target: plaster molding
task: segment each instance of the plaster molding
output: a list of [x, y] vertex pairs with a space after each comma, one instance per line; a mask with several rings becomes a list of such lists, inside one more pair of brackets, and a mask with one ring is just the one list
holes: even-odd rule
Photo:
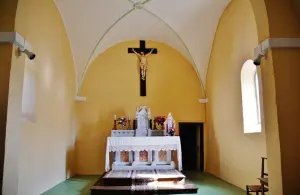
[[10, 43], [16, 45], [18, 48], [31, 50], [32, 48], [29, 42], [24, 39], [21, 35], [16, 32], [0, 32], [0, 43]]
[[269, 38], [265, 40], [259, 45], [254, 49], [255, 58], [256, 58], [261, 54], [265, 54], [269, 49], [276, 48], [300, 48], [300, 38]]
[[87, 100], [87, 98], [86, 97], [76, 96], [75, 97], [75, 101], [78, 102], [86, 102]]
[[134, 9], [143, 9], [144, 6], [145, 5], [140, 2], [138, 2], [133, 4]]
[[201, 98], [203, 99], [199, 99], [199, 103], [205, 104], [208, 103], [208, 98], [203, 98], [205, 99]]

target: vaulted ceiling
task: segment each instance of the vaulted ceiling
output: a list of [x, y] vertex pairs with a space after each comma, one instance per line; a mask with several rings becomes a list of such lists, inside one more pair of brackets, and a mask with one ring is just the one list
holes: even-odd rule
[[216, 29], [220, 18], [224, 10], [227, 6], [230, 0], [55, 0], [57, 6], [62, 16], [67, 32], [69, 38], [74, 59], [77, 77], [77, 84], [80, 86], [88, 67], [91, 63], [99, 54], [117, 43], [129, 40], [152, 40], [162, 42], [174, 48], [187, 58], [195, 68], [201, 81], [205, 86], [206, 74], [211, 50]]

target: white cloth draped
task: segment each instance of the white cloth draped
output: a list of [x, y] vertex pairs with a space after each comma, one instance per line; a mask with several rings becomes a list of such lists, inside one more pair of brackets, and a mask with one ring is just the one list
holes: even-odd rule
[[178, 168], [180, 172], [182, 169], [182, 155], [180, 137], [178, 136], [158, 136], [156, 137], [109, 137], [107, 138], [106, 155], [106, 160], [105, 167], [106, 171], [110, 170], [109, 154], [110, 152], [121, 151], [142, 151], [147, 150], [145, 151], [154, 150], [158, 151], [163, 150], [167, 151], [170, 150], [176, 150], [177, 152]]

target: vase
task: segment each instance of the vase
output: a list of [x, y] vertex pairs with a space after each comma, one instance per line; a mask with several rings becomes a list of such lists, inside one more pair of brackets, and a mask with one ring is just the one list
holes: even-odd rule
[[167, 131], [167, 136], [174, 136], [175, 134], [175, 132], [173, 131]]

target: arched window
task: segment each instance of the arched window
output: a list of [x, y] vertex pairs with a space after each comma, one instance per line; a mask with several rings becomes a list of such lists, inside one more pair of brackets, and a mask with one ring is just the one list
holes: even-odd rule
[[257, 72], [257, 67], [253, 65], [253, 61], [251, 60], [247, 60], [244, 64], [241, 71], [241, 83], [242, 99], [243, 117], [244, 133], [252, 133], [261, 132], [261, 111], [260, 109], [261, 105], [260, 101], [259, 76]]

